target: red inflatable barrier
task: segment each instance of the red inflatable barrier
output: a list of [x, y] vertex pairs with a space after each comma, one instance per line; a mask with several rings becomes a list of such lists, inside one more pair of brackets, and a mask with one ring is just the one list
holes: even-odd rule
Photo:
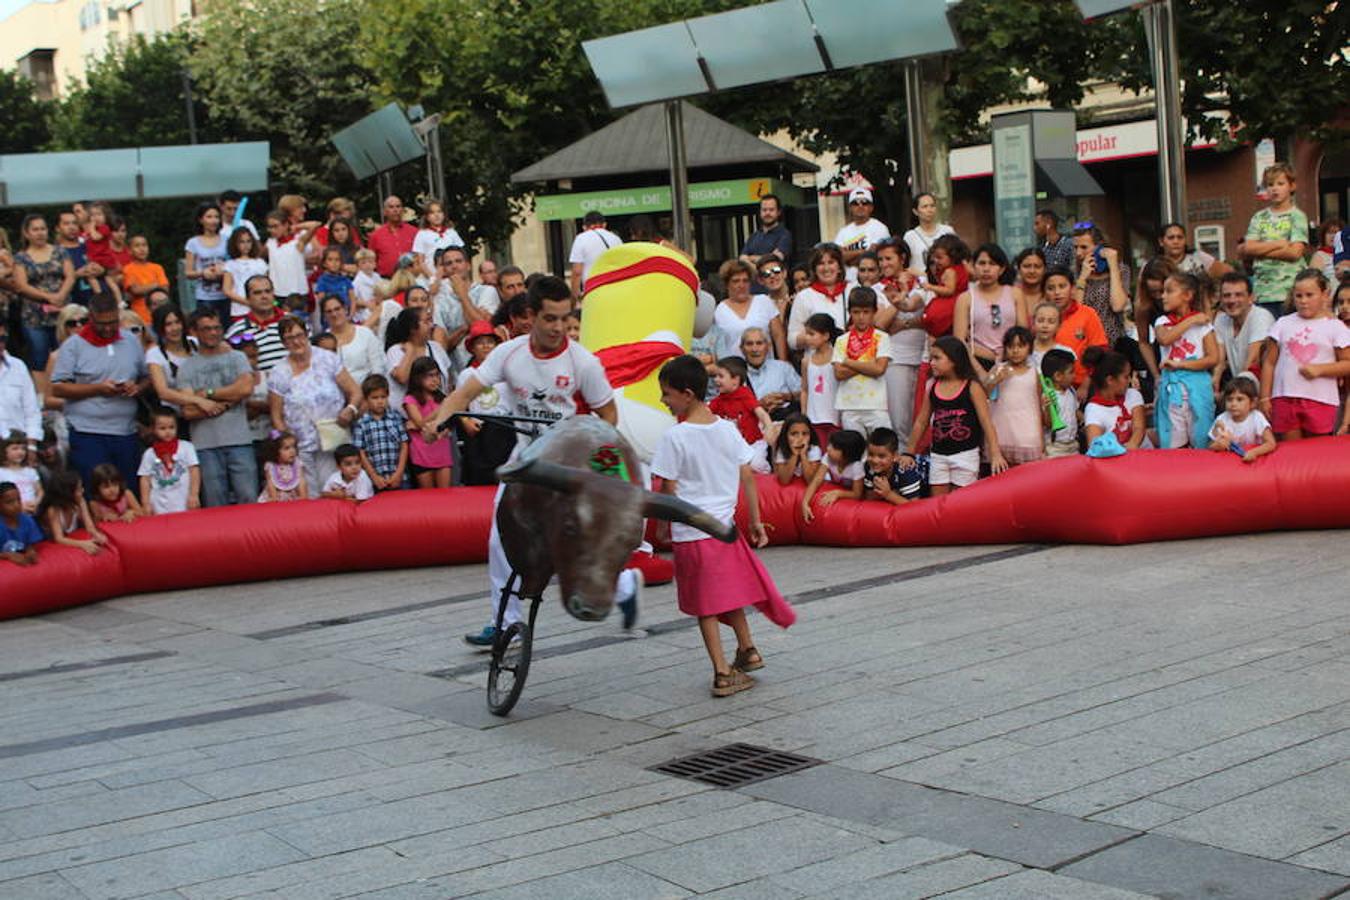
[[[816, 505], [809, 525], [800, 516], [801, 483], [781, 487], [769, 476], [758, 480], [761, 509], [772, 543], [870, 547], [1034, 542], [1115, 544], [1276, 530], [1350, 528], [1350, 438], [1329, 438], [1282, 445], [1276, 453], [1248, 466], [1232, 454], [1203, 451], [1146, 451], [1106, 460], [1072, 457], [1027, 465], [940, 498], [893, 507], [883, 503], [842, 501], [827, 508]], [[96, 556], [48, 543], [41, 545], [38, 565], [24, 568], [0, 561], [0, 619], [34, 614], [124, 594], [360, 570], [484, 561], [494, 488], [477, 487], [384, 494], [362, 505], [326, 500], [202, 510], [107, 526], [109, 546]]]

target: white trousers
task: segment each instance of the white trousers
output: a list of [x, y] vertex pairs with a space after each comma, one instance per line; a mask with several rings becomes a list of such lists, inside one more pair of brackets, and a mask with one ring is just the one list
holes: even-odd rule
[[[488, 552], [489, 577], [491, 589], [489, 600], [491, 623], [495, 624], [501, 596], [513, 571], [503, 548], [497, 523], [497, 510], [506, 484], [500, 484], [494, 498]], [[502, 628], [525, 619], [517, 583], [511, 592], [503, 618]], [[616, 603], [632, 594], [635, 588], [635, 572], [626, 568], [618, 576], [614, 598]]]
[[919, 365], [899, 364], [893, 360], [888, 366], [884, 376], [886, 384], [888, 409], [891, 426], [896, 432], [902, 449], [906, 446], [911, 431], [914, 412], [914, 402]]

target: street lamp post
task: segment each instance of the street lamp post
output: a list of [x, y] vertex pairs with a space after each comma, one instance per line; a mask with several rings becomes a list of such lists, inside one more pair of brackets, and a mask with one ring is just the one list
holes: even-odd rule
[[1158, 165], [1161, 221], [1178, 222], [1186, 229], [1187, 209], [1185, 178], [1184, 122], [1180, 106], [1179, 68], [1173, 0], [1157, 0], [1141, 10], [1149, 43], [1155, 95], [1155, 117], [1158, 136]]

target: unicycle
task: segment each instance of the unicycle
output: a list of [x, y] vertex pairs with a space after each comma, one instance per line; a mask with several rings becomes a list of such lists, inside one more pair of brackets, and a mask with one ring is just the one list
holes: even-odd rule
[[542, 597], [531, 597], [528, 621], [513, 623], [503, 629], [502, 624], [510, 596], [520, 577], [513, 572], [501, 593], [496, 620], [496, 631], [488, 673], [487, 704], [490, 712], [498, 716], [507, 716], [520, 697], [527, 679], [532, 651], [532, 635], [537, 613]]

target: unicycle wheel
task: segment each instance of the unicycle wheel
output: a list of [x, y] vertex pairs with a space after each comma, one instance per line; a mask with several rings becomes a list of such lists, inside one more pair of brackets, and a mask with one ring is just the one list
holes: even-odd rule
[[487, 706], [494, 715], [503, 716], [507, 715], [519, 699], [527, 678], [532, 648], [532, 634], [529, 626], [523, 622], [514, 622], [501, 631], [494, 645], [488, 673]]

